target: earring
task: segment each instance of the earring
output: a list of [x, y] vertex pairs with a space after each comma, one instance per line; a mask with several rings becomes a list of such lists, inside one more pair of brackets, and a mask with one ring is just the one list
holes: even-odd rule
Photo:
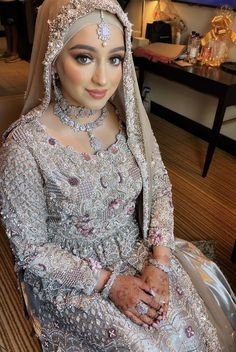
[[52, 74], [51, 72], [52, 81], [52, 85], [54, 93], [55, 99], [58, 100], [60, 99], [60, 95], [58, 86], [59, 84], [60, 79], [58, 74], [55, 69], [56, 68], [52, 68]]

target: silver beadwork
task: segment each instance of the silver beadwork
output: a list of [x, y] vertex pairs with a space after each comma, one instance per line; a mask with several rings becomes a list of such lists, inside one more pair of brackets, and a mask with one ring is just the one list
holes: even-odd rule
[[150, 264], [166, 273], [169, 273], [170, 271], [171, 270], [169, 266], [164, 264], [160, 262], [156, 259], [152, 258], [149, 259], [149, 264]]
[[109, 278], [103, 289], [101, 293], [103, 298], [107, 299], [109, 296], [110, 291], [117, 277], [120, 273], [122, 264], [121, 263], [117, 265], [116, 266], [113, 272]]

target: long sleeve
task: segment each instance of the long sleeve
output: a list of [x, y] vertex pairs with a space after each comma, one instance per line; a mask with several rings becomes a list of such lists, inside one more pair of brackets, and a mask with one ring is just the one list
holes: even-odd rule
[[100, 271], [100, 267], [91, 262], [81, 259], [61, 248], [57, 245], [49, 242], [47, 234], [47, 206], [44, 191], [44, 182], [37, 164], [27, 147], [18, 145], [13, 139], [2, 147], [0, 155], [0, 199], [2, 219], [15, 256], [16, 266], [18, 269], [22, 268], [36, 276], [40, 277], [45, 287], [50, 291], [50, 288], [68, 292], [71, 289], [81, 290], [87, 294], [91, 294], [97, 282]]
[[150, 245], [156, 246], [160, 246], [169, 247], [170, 249], [174, 249], [174, 236], [173, 232], [174, 228], [173, 209], [172, 198], [171, 186], [169, 178], [161, 157], [158, 145], [156, 142], [152, 154], [152, 159], [151, 163], [153, 179], [152, 180], [152, 199], [151, 216], [148, 239]]

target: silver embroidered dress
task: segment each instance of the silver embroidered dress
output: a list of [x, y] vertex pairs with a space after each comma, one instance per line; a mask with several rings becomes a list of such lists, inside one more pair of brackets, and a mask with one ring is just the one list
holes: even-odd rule
[[17, 265], [25, 268], [24, 280], [27, 284], [31, 305], [34, 313], [39, 319], [42, 330], [41, 340], [45, 351], [82, 351], [87, 348], [91, 351], [215, 351], [220, 351], [214, 329], [208, 320], [204, 306], [191, 284], [190, 280], [176, 259], [172, 258], [173, 271], [170, 275], [170, 304], [167, 318], [158, 331], [153, 328], [149, 330], [137, 326], [128, 319], [110, 302], [103, 299], [93, 290], [97, 280], [97, 270], [102, 267], [112, 270], [122, 261], [124, 274], [139, 274], [147, 256], [147, 247], [141, 237], [136, 215], [135, 205], [142, 189], [141, 173], [135, 160], [127, 145], [125, 132], [122, 128], [114, 145], [96, 155], [75, 152], [72, 148], [65, 147], [49, 136], [39, 120], [35, 120], [16, 128], [8, 138], [4, 148], [6, 159], [1, 159], [5, 203], [6, 225], [11, 230], [10, 237], [17, 250]]
[[[234, 352], [234, 347], [232, 326], [235, 322], [235, 306], [230, 288], [216, 265], [208, 260], [192, 245], [187, 242], [173, 239], [173, 207], [171, 197], [171, 185], [141, 102], [132, 61], [130, 37], [131, 30], [129, 20], [114, 0], [45, 0], [41, 8], [36, 29], [35, 44], [31, 61], [31, 71], [25, 107], [27, 114], [10, 127], [5, 135], [0, 154], [0, 201], [2, 218], [16, 259], [16, 269], [24, 283], [28, 307], [40, 326], [40, 338], [44, 352], [111, 352], [115, 351], [126, 352]], [[61, 144], [49, 135], [40, 120], [51, 99], [51, 64], [64, 45], [63, 39], [67, 29], [80, 17], [96, 8], [103, 9], [117, 15], [125, 29], [126, 55], [123, 67], [123, 81], [114, 98], [114, 103], [125, 123], [121, 128], [116, 140], [109, 148], [94, 155], [79, 153]], [[113, 271], [119, 267], [123, 275], [140, 275], [152, 245], [166, 246], [172, 250], [171, 269], [169, 275], [170, 301], [166, 320], [162, 321], [158, 330], [141, 327], [135, 324], [117, 309], [109, 298], [105, 299], [95, 289], [101, 268]], [[38, 97], [42, 102], [38, 106]]]

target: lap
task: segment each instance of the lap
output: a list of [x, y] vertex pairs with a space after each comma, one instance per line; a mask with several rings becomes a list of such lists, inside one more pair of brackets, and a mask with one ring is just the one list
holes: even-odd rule
[[[150, 351], [154, 352], [165, 351], [182, 352], [191, 351], [216, 352], [221, 350], [217, 348], [218, 342], [215, 331], [208, 319], [207, 313], [203, 303], [194, 288], [189, 278], [177, 260], [173, 257], [172, 264], [174, 269], [170, 275], [170, 301], [169, 308], [166, 320], [160, 325], [159, 329], [140, 327], [132, 322], [114, 306], [112, 302], [103, 299], [98, 293], [91, 296], [71, 296], [68, 304], [68, 308], [62, 311], [59, 325], [56, 328], [55, 324], [49, 321], [48, 317], [44, 317], [42, 340], [44, 351], [57, 351], [58, 346], [63, 349], [63, 344], [72, 344], [71, 350], [74, 352], [79, 347], [78, 351], [86, 351], [86, 347], [90, 351], [119, 351], [146, 352]], [[50, 345], [50, 349], [47, 349], [46, 345]], [[69, 350], [69, 345], [65, 351]]]

